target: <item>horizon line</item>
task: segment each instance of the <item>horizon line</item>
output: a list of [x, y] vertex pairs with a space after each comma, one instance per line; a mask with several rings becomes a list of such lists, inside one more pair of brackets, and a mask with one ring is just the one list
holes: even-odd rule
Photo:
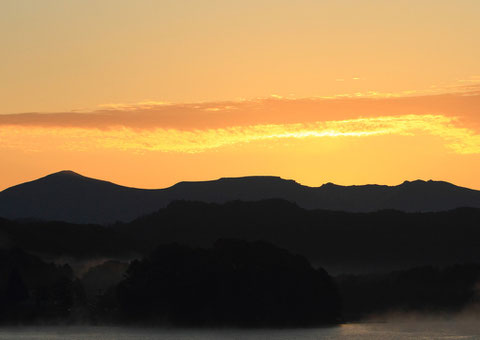
[[25, 184], [37, 181], [54, 175], [67, 174], [93, 180], [109, 183], [118, 186], [126, 188], [151, 191], [158, 190], [163, 190], [171, 188], [181, 183], [191, 183], [214, 182], [222, 180], [254, 178], [275, 178], [284, 181], [292, 181], [301, 186], [309, 188], [319, 188], [328, 185], [333, 185], [341, 187], [381, 186], [390, 187], [396, 187], [407, 183], [420, 182], [429, 183], [427, 182], [446, 183], [457, 187], [476, 191], [480, 191], [480, 190], [457, 185], [449, 181], [429, 179], [427, 180], [419, 178], [411, 180], [405, 180], [398, 184], [392, 185], [375, 183], [357, 184], [353, 184], [347, 185], [334, 183], [329, 181], [325, 182], [318, 186], [312, 186], [306, 185], [294, 179], [286, 178], [276, 175], [254, 175], [232, 176], [225, 176], [212, 179], [198, 180], [185, 180], [179, 181], [169, 186], [153, 188], [144, 188], [125, 185], [121, 184], [105, 179], [83, 175], [76, 171], [67, 169], [57, 171], [29, 180], [24, 181], [7, 187], [0, 190], [0, 193], [12, 188]]

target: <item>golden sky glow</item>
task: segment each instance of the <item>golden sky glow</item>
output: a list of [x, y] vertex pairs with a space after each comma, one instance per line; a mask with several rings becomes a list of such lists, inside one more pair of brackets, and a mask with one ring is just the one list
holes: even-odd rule
[[480, 135], [470, 129], [454, 126], [458, 119], [437, 115], [405, 115], [393, 117], [381, 117], [307, 123], [256, 125], [200, 130], [196, 129], [191, 131], [161, 128], [142, 130], [123, 127], [105, 130], [70, 127], [47, 128], [43, 127], [22, 127], [7, 125], [0, 127], [0, 136], [5, 142], [3, 148], [29, 150], [36, 153], [52, 147], [68, 151], [109, 150], [130, 151], [140, 153], [147, 151], [190, 153], [200, 153], [212, 149], [222, 148], [229, 145], [260, 142], [266, 140], [323, 138], [364, 137], [387, 135], [412, 136], [424, 135], [440, 137], [446, 147], [459, 154], [480, 154]]
[[228, 176], [275, 175], [293, 179], [305, 185], [378, 183], [391, 185], [418, 178], [444, 180], [480, 190], [480, 42], [480, 2], [472, 0], [446, 1], [347, 1], [280, 0], [234, 1], [166, 0], [162, 1], [84, 0], [53, 1], [5, 0], [0, 6], [0, 189], [53, 172], [65, 169], [131, 186], [154, 188], [164, 187], [182, 180], [204, 180]]

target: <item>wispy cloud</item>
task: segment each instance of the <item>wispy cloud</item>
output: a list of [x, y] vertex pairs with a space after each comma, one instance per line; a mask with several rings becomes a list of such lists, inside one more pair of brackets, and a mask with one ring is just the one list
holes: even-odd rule
[[127, 110], [125, 111], [144, 109], [151, 109], [155, 108], [159, 106], [171, 105], [172, 104], [168, 102], [156, 101], [144, 101], [140, 102], [131, 104], [123, 103], [109, 103], [100, 105], [100, 108], [110, 110]]
[[261, 124], [257, 125], [187, 131], [183, 130], [158, 128], [150, 130], [137, 130], [129, 128], [112, 129], [105, 131], [80, 128], [59, 128], [51, 129], [39, 127], [32, 128], [24, 127], [0, 127], [0, 138], [5, 142], [2, 147], [18, 148], [34, 150], [37, 145], [45, 144], [64, 149], [77, 151], [99, 149], [127, 150], [137, 152], [150, 151], [196, 153], [236, 144], [256, 142], [267, 140], [352, 137], [364, 137], [384, 135], [399, 135], [406, 136], [427, 135], [436, 136], [442, 138], [446, 147], [453, 152], [464, 154], [475, 154], [480, 153], [480, 135], [469, 129], [456, 126], [457, 119], [440, 115], [404, 115], [393, 117], [389, 116], [333, 121], [306, 123], [282, 124]]
[[446, 147], [453, 152], [461, 154], [480, 154], [480, 90], [469, 85], [470, 90], [432, 95], [416, 95], [400, 97], [365, 96], [351, 97], [297, 99], [276, 97], [242, 101], [175, 104], [156, 102], [144, 102], [136, 104], [109, 104], [94, 112], [84, 113], [73, 112], [63, 113], [0, 115], [0, 148], [14, 148], [33, 151], [43, 148], [55, 148], [73, 150], [113, 149], [117, 150], [197, 153], [232, 145], [270, 140], [351, 137], [364, 137], [384, 135], [396, 135], [407, 136], [426, 135], [440, 137]]
[[105, 130], [123, 128], [132, 129], [153, 130], [157, 129], [194, 130], [216, 129], [255, 125], [308, 123], [388, 116], [398, 116], [412, 114], [426, 115], [435, 114], [458, 118], [469, 128], [476, 129], [480, 128], [480, 88], [470, 84], [464, 85], [455, 92], [431, 95], [420, 94], [415, 92], [398, 96], [374, 92], [341, 95], [330, 98], [311, 98], [299, 99], [275, 97], [251, 100], [219, 102], [176, 104], [157, 102], [145, 102], [134, 104], [107, 104], [98, 110], [90, 112], [40, 113], [32, 113], [0, 115], [0, 126], [12, 126], [87, 128]]

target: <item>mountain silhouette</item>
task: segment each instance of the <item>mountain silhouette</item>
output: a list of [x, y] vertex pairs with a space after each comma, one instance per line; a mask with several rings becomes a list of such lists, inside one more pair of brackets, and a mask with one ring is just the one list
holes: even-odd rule
[[0, 192], [0, 216], [12, 219], [27, 219], [56, 220], [77, 223], [94, 223], [107, 224], [119, 221], [128, 221], [157, 210], [176, 200], [190, 200], [217, 203], [222, 203], [234, 200], [253, 201], [274, 198], [285, 199], [307, 209], [319, 209], [358, 212], [370, 212], [387, 209], [392, 209], [410, 212], [443, 211], [461, 207], [480, 207], [480, 191], [472, 190], [441, 181], [407, 181], [397, 186], [376, 185], [342, 186], [328, 183], [318, 187], [304, 186], [294, 181], [272, 176], [258, 176], [234, 178], [222, 178], [217, 180], [197, 182], [181, 182], [165, 189], [139, 189], [122, 186], [109, 182], [85, 177], [72, 171], [61, 171], [33, 181], [17, 185]]

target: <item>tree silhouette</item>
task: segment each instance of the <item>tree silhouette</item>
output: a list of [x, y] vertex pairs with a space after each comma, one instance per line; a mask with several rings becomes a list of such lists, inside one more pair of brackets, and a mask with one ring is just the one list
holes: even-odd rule
[[149, 257], [131, 264], [123, 281], [118, 285], [118, 294], [120, 305], [126, 320], [160, 322], [178, 325], [291, 326], [309, 325], [333, 322], [338, 318], [340, 309], [338, 296], [331, 279], [325, 271], [313, 269], [305, 258], [291, 254], [285, 250], [264, 242], [250, 242], [235, 240], [218, 240], [212, 249], [198, 249], [172, 244], [159, 247]]

